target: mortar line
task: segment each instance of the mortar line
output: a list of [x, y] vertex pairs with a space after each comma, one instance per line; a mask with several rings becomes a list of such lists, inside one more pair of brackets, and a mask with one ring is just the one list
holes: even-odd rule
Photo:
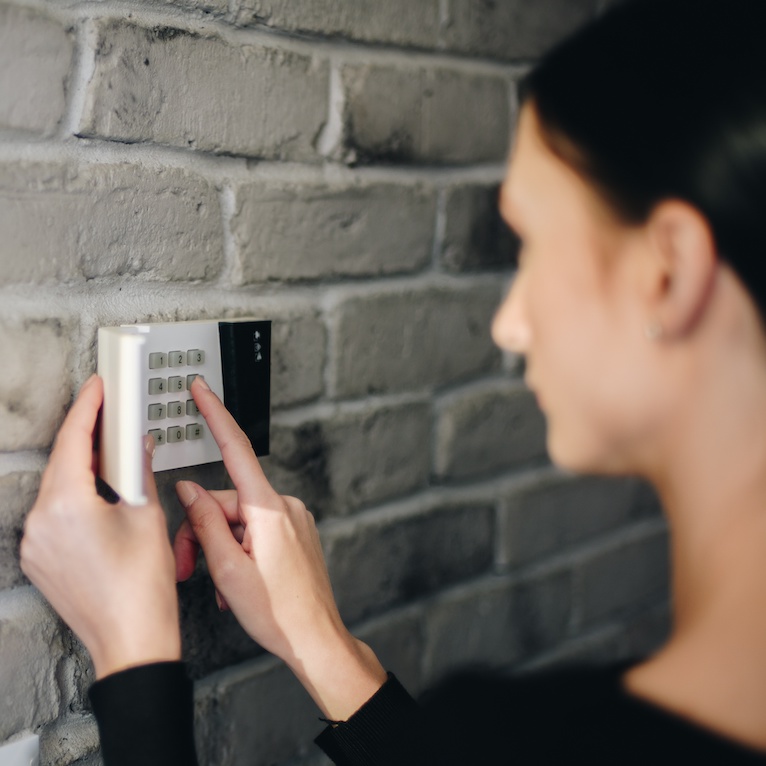
[[87, 87], [95, 70], [95, 47], [92, 43], [94, 32], [88, 19], [76, 24], [76, 34], [75, 51], [70, 72], [69, 85], [70, 90], [66, 112], [61, 124], [59, 138], [63, 140], [77, 135], [84, 113], [87, 94]]
[[47, 465], [47, 451], [43, 450], [21, 450], [12, 452], [0, 452], [0, 476], [5, 476], [16, 473], [41, 471]]
[[229, 184], [224, 184], [218, 193], [219, 210], [221, 217], [224, 260], [223, 266], [217, 278], [210, 285], [223, 289], [242, 284], [242, 262], [232, 227], [233, 219], [236, 213], [236, 190]]
[[[111, 0], [107, 2], [95, 2], [91, 1], [69, 6], [66, 10], [70, 16], [82, 19], [90, 18], [124, 20], [129, 19], [128, 23], [146, 27], [167, 26], [198, 34], [217, 37], [231, 45], [262, 45], [266, 47], [279, 48], [314, 58], [326, 58], [335, 54], [350, 63], [393, 65], [443, 67], [469, 73], [491, 76], [513, 76], [518, 69], [531, 63], [526, 59], [507, 61], [489, 58], [482, 58], [445, 50], [398, 46], [392, 43], [347, 39], [330, 38], [320, 33], [296, 33], [263, 25], [243, 27], [226, 20], [226, 15], [203, 15], [172, 6], [153, 7], [149, 5], [137, 7], [128, 0]], [[47, 7], [32, 0], [30, 6], [38, 8]]]
[[424, 184], [439, 187], [460, 183], [495, 184], [501, 180], [505, 171], [505, 163], [479, 163], [463, 166], [442, 166], [428, 165], [391, 167], [381, 166], [350, 167], [333, 163], [315, 164], [264, 160], [256, 162], [244, 155], [229, 156], [152, 143], [128, 143], [99, 138], [67, 136], [67, 140], [41, 138], [28, 131], [0, 129], [0, 161], [26, 161], [73, 162], [93, 164], [129, 164], [152, 170], [160, 165], [185, 170], [214, 183], [222, 184], [228, 181], [248, 181], [349, 184], [358, 183], [385, 183], [411, 185]]
[[438, 189], [435, 215], [434, 236], [432, 251], [431, 266], [434, 272], [440, 273], [444, 271], [442, 260], [445, 248], [447, 225], [447, 192], [446, 188], [442, 187]]
[[[316, 149], [324, 158], [342, 160], [341, 156], [343, 148], [344, 118], [346, 102], [339, 65], [337, 60], [334, 56], [329, 59], [329, 68], [327, 108], [328, 108], [327, 119], [316, 142]], [[348, 156], [347, 160], [354, 159]]]
[[235, 24], [241, 5], [241, 0], [228, 0], [228, 5], [227, 12], [224, 18], [227, 22], [231, 24]]

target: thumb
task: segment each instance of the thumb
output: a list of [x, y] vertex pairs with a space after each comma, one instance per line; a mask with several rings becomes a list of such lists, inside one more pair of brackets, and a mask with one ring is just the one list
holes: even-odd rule
[[233, 535], [225, 514], [219, 503], [202, 487], [191, 481], [179, 481], [176, 486], [178, 496], [185, 510], [189, 524], [196, 540], [203, 549], [210, 573], [216, 583], [224, 567], [229, 571], [237, 571], [240, 560], [248, 558]]

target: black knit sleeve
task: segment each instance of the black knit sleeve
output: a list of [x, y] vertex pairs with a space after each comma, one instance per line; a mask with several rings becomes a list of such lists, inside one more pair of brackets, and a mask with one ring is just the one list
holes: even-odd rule
[[419, 712], [419, 706], [394, 676], [390, 673], [387, 681], [375, 695], [347, 721], [326, 727], [314, 742], [339, 766], [382, 766], [393, 763], [402, 764], [411, 763], [410, 750], [412, 733], [416, 729]]
[[91, 687], [89, 695], [99, 729], [103, 760], [106, 766], [198, 766], [194, 742], [193, 687], [182, 662], [160, 662], [128, 669], [108, 676], [98, 681]]

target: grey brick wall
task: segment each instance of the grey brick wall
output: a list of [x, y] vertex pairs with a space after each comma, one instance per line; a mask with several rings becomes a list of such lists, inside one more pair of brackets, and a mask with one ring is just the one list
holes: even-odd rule
[[[0, 0], [0, 345], [4, 367], [0, 383], [0, 743], [30, 730], [40, 734], [43, 766], [100, 765], [97, 730], [86, 699], [93, 674], [85, 651], [19, 571], [18, 542], [57, 428], [77, 388], [94, 368], [99, 325], [252, 315], [273, 319], [273, 453], [263, 465], [280, 492], [301, 496], [316, 513], [338, 599], [345, 618], [415, 693], [466, 662], [528, 669], [569, 661], [603, 661], [644, 653], [662, 640], [668, 620], [666, 533], [652, 494], [635, 481], [574, 478], [554, 470], [545, 457], [543, 420], [516, 369], [491, 343], [488, 326], [508, 279], [513, 240], [497, 219], [496, 201], [516, 109], [515, 84], [544, 48], [606, 5], [600, 0], [390, 0]], [[219, 615], [203, 564], [180, 590], [184, 652], [196, 684], [199, 751], [206, 766], [325, 763], [310, 744], [319, 727], [313, 705], [282, 665], [250, 641], [230, 614]], [[158, 475], [171, 530], [181, 519], [172, 484], [182, 476], [220, 487], [228, 481], [220, 464]]]

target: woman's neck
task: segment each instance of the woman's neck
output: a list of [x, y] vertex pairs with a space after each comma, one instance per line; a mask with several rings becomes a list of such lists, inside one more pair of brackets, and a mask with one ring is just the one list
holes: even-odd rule
[[682, 631], [709, 610], [721, 599], [728, 600], [733, 592], [766, 588], [766, 361], [752, 354], [728, 354], [734, 358], [710, 360], [710, 370], [702, 366], [696, 373], [697, 385], [688, 385], [688, 392], [667, 425], [663, 441], [658, 447], [652, 479], [663, 503], [671, 532], [673, 571], [673, 595], [677, 630]]
[[766, 751], [766, 353], [763, 348], [763, 333], [756, 317], [746, 315], [718, 325], [719, 336], [703, 338], [704, 351], [692, 358], [685, 386], [679, 386], [678, 406], [669, 415], [665, 428], [652, 449], [646, 473], [659, 492], [668, 519], [671, 535], [674, 628], [669, 642], [656, 657], [626, 676], [629, 690], [733, 738]]

